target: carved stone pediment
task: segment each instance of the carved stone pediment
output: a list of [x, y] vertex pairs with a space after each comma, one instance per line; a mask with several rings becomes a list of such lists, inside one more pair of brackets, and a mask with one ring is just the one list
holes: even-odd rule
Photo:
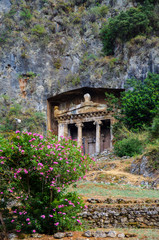
[[55, 118], [58, 118], [67, 116], [72, 115], [72, 116], [76, 115], [80, 115], [84, 114], [84, 115], [88, 113], [88, 114], [91, 113], [100, 112], [107, 113], [107, 108], [106, 104], [95, 103], [92, 101], [91, 100], [90, 93], [89, 95], [88, 93], [84, 95], [84, 99], [85, 101], [77, 105], [72, 107], [67, 110], [59, 110], [58, 106], [55, 106], [54, 110], [54, 114]]

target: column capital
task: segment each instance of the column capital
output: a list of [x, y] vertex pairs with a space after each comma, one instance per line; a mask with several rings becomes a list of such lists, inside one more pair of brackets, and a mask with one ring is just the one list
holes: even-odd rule
[[77, 127], [83, 127], [84, 126], [82, 122], [78, 122], [74, 125]]
[[95, 120], [93, 124], [96, 125], [102, 125], [102, 121], [100, 120], [96, 120], [96, 122]]

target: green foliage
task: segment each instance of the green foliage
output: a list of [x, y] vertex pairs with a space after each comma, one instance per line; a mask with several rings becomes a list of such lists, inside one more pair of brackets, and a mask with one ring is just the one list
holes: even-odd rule
[[108, 12], [108, 7], [105, 5], [99, 5], [101, 6], [96, 6], [91, 8], [89, 11], [92, 15], [93, 14], [98, 17], [104, 17]]
[[142, 142], [140, 141], [136, 138], [124, 138], [124, 139], [115, 143], [114, 147], [114, 151], [117, 156], [121, 157], [125, 156], [129, 156], [131, 157], [137, 154], [141, 154], [142, 152]]
[[35, 27], [31, 29], [32, 33], [33, 33], [39, 36], [44, 35], [46, 33], [46, 29], [45, 29], [44, 25], [36, 24], [38, 25], [33, 26]]
[[54, 62], [54, 66], [56, 69], [60, 69], [61, 67], [61, 59], [59, 58], [60, 59], [55, 59]]
[[77, 86], [80, 82], [80, 78], [78, 74], [68, 74], [66, 77], [66, 79], [67, 83], [73, 85], [73, 86]]
[[0, 37], [0, 42], [1, 44], [6, 42], [8, 38], [8, 34], [9, 36], [8, 31], [4, 32], [5, 31], [1, 32]]
[[32, 17], [32, 15], [29, 9], [27, 8], [23, 8], [21, 12], [20, 13], [20, 17], [24, 19], [25, 20], [30, 20]]
[[159, 170], [159, 142], [157, 146], [153, 145], [151, 147], [152, 149], [146, 153], [146, 155], [148, 158], [149, 159], [148, 163], [149, 167], [153, 168], [155, 170]]
[[[33, 131], [37, 131], [42, 134], [45, 130], [46, 126], [44, 114], [41, 112], [37, 112], [33, 109], [29, 108], [25, 110], [23, 109], [21, 104], [17, 103], [15, 100], [11, 100], [7, 95], [1, 95], [0, 102], [0, 132], [6, 134], [6, 132], [14, 131], [18, 129], [23, 130]], [[18, 123], [16, 119], [20, 119], [22, 123]]]
[[107, 24], [103, 26], [102, 30], [101, 31], [101, 38], [103, 42], [103, 50], [106, 55], [111, 55], [114, 53], [115, 43], [116, 39], [118, 38], [123, 42], [127, 41], [139, 34], [148, 32], [149, 30], [149, 20], [147, 14], [139, 8], [130, 8], [130, 9], [124, 12], [123, 11], [118, 15], [113, 18], [109, 19]]
[[105, 95], [106, 99], [105, 99], [107, 103], [107, 109], [108, 111], [112, 111], [117, 112], [120, 107], [119, 103], [119, 99], [112, 93], [109, 93], [105, 92]]
[[18, 78], [25, 78], [34, 79], [37, 75], [37, 74], [31, 71], [28, 71], [30, 72], [26, 72], [25, 74], [20, 74], [19, 73]]
[[12, 8], [9, 12], [5, 14], [5, 17], [12, 17], [17, 13], [17, 9]]
[[151, 138], [159, 138], [159, 115], [155, 116], [157, 117], [154, 117], [151, 127], [149, 129], [150, 134]]
[[123, 93], [121, 101], [122, 101], [122, 106], [123, 122], [130, 128], [135, 128], [133, 129], [141, 128], [145, 125], [149, 126], [151, 124], [152, 120], [158, 112], [159, 106], [159, 74], [157, 74], [149, 73], [147, 77], [143, 82], [139, 80], [133, 79], [128, 80], [127, 83], [127, 87], [131, 88], [132, 89], [125, 92], [123, 92]]
[[[0, 204], [0, 212], [8, 229], [16, 229], [17, 232], [29, 232], [50, 233], [50, 234], [57, 231], [72, 230], [78, 227], [82, 224], [77, 214], [84, 208], [84, 205], [79, 197], [74, 193], [64, 193], [69, 185], [79, 180], [83, 177], [91, 162], [91, 159], [87, 156], [83, 156], [81, 149], [76, 147], [76, 142], [69, 139], [61, 138], [61, 141], [58, 141], [56, 136], [52, 136], [45, 138], [41, 135], [36, 133], [16, 131], [6, 139], [0, 137], [0, 151], [1, 155], [0, 164], [0, 193], [1, 197]], [[8, 202], [10, 198], [14, 199], [15, 205], [9, 210]], [[5, 214], [9, 214], [8, 218]]]

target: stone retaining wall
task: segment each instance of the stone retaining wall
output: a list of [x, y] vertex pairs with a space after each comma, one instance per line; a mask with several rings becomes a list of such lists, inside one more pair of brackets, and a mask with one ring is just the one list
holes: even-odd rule
[[148, 228], [159, 228], [159, 204], [155, 204], [157, 205], [145, 206], [140, 206], [142, 205], [134, 206], [125, 206], [127, 205], [121, 206], [95, 205], [88, 205], [88, 207], [86, 211], [81, 214], [81, 217], [85, 219], [89, 222], [90, 226], [94, 228], [96, 227], [100, 228], [117, 227], [127, 227]]

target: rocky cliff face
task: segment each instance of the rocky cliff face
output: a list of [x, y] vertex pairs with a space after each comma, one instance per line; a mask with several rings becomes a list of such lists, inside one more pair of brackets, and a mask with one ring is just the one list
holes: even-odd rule
[[[139, 79], [144, 79], [149, 71], [159, 73], [159, 56], [158, 52], [159, 44], [159, 38], [155, 37], [148, 39], [144, 36], [140, 36], [133, 39], [125, 44], [116, 44], [115, 52], [114, 56], [103, 56], [102, 49], [102, 43], [99, 34], [102, 24], [106, 22], [108, 18], [117, 15], [119, 11], [125, 10], [137, 4], [133, 1], [123, 0], [84, 1], [74, 0], [73, 1], [39, 0], [34, 1], [28, 0], [23, 1], [13, 0], [0, 0], [0, 22], [1, 26], [0, 47], [0, 94], [6, 94], [16, 99], [23, 104], [28, 103], [38, 111], [46, 111], [46, 102], [47, 98], [66, 91], [83, 87], [106, 88], [124, 88], [124, 83], [127, 78], [135, 77]], [[98, 7], [104, 6], [102, 12]]]

